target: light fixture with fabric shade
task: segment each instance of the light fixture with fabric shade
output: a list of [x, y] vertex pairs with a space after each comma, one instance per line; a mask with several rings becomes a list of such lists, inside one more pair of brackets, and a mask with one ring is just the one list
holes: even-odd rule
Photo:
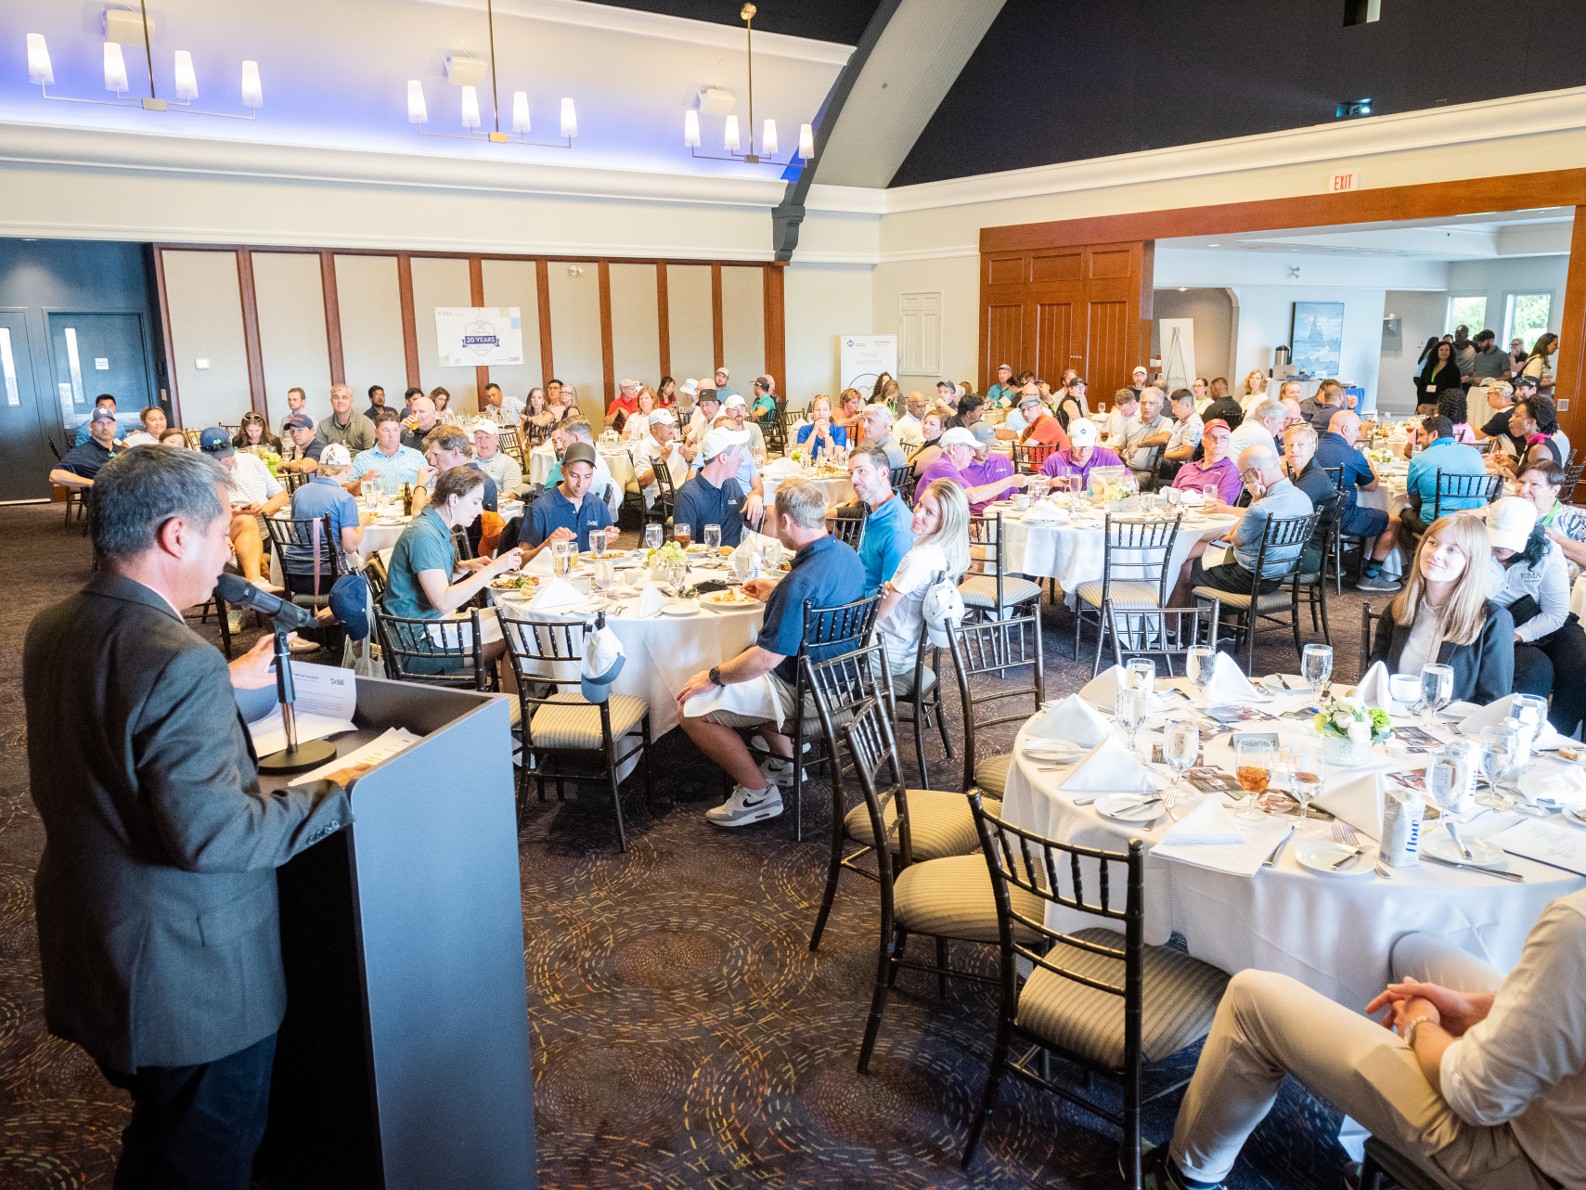
[[241, 89], [243, 103], [250, 108], [257, 108], [263, 105], [262, 88], [258, 63], [252, 60], [244, 60], [242, 64]]
[[103, 48], [103, 64], [105, 89], [119, 95], [127, 91], [128, 87], [127, 69], [121, 45], [117, 43], [107, 41]]
[[564, 97], [561, 101], [561, 134], [570, 141], [578, 136], [578, 123], [574, 100], [570, 97]]
[[531, 131], [531, 120], [528, 96], [525, 91], [516, 91], [513, 97], [512, 120], [512, 129], [515, 134], [522, 135]]
[[758, 11], [755, 3], [744, 3], [738, 16], [745, 23], [747, 96], [748, 100], [747, 126], [749, 141], [745, 149], [742, 142], [737, 114], [724, 114], [723, 154], [700, 153], [700, 112], [712, 116], [729, 112], [734, 102], [732, 92], [719, 86], [710, 85], [697, 90], [694, 108], [685, 110], [684, 143], [695, 159], [730, 161], [781, 168], [801, 169], [815, 155], [812, 123], [800, 124], [798, 156], [778, 161], [779, 141], [775, 119], [766, 119], [761, 127], [760, 142], [757, 148], [754, 138], [755, 128], [752, 37], [752, 22]]
[[462, 87], [461, 106], [461, 120], [464, 127], [471, 130], [480, 127], [481, 119], [477, 89], [470, 85], [466, 85]]
[[194, 66], [190, 51], [178, 50], [174, 54], [174, 88], [180, 101], [187, 102], [199, 95]]
[[29, 84], [44, 86], [52, 85], [55, 81], [50, 57], [44, 35], [30, 32], [26, 37]]
[[800, 125], [799, 146], [799, 155], [807, 161], [813, 158], [815, 153], [813, 127], [811, 123], [804, 123]]
[[725, 118], [723, 143], [725, 152], [734, 153], [739, 152], [741, 144], [738, 117], [734, 115], [730, 115]]
[[687, 109], [684, 115], [684, 147], [695, 148], [701, 144], [701, 138], [698, 112], [693, 109]]
[[774, 157], [777, 153], [779, 148], [775, 121], [769, 118], [764, 121], [761, 139], [761, 151], [764, 155]]

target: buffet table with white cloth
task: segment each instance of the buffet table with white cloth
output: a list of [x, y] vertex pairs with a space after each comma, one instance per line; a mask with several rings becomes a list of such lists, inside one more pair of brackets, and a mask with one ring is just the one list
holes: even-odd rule
[[[1580, 875], [1511, 855], [1506, 866], [1525, 877], [1516, 884], [1477, 870], [1445, 868], [1423, 861], [1417, 866], [1391, 869], [1391, 879], [1376, 874], [1369, 861], [1374, 842], [1365, 828], [1358, 833], [1369, 854], [1345, 874], [1322, 873], [1300, 865], [1295, 854], [1306, 840], [1330, 840], [1325, 826], [1316, 823], [1290, 839], [1274, 865], [1246, 876], [1146, 854], [1146, 942], [1161, 945], [1175, 932], [1184, 936], [1191, 954], [1230, 973], [1252, 967], [1286, 973], [1347, 1006], [1359, 1009], [1388, 982], [1391, 946], [1407, 932], [1431, 931], [1506, 971], [1516, 961], [1527, 931], [1549, 901], [1586, 884]], [[1026, 749], [1046, 731], [1039, 716], [1020, 730], [1004, 796], [1004, 813], [1011, 823], [1056, 839], [1122, 851], [1133, 836], [1155, 849], [1173, 819], [1127, 824], [1106, 817], [1061, 787], [1089, 750], [1073, 765], [1033, 759]], [[1333, 792], [1376, 770], [1424, 770], [1429, 758], [1397, 750], [1358, 770], [1327, 769], [1319, 805]], [[1309, 715], [1243, 723], [1238, 730], [1277, 733], [1282, 747], [1316, 742]], [[1209, 720], [1202, 731], [1203, 764], [1234, 772], [1234, 756], [1228, 734], [1211, 735]], [[1518, 814], [1486, 811], [1466, 825], [1467, 837], [1486, 837], [1520, 821]], [[1311, 692], [1273, 694], [1259, 709], [1281, 716], [1313, 705]], [[1180, 689], [1180, 695], [1166, 695], [1163, 713], [1191, 708], [1188, 683], [1163, 681], [1157, 690]], [[1161, 738], [1161, 713], [1138, 736], [1144, 756]], [[1174, 809], [1182, 818], [1204, 797], [1186, 788]], [[1171, 777], [1156, 769], [1152, 779], [1164, 788]], [[1252, 823], [1253, 828], [1282, 831], [1282, 824]]]

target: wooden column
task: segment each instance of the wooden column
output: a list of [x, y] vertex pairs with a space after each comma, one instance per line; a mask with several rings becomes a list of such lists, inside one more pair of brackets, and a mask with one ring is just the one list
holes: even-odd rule
[[779, 263], [764, 266], [763, 270], [764, 286], [764, 368], [773, 377], [784, 400], [788, 397], [786, 363], [786, 342], [784, 288], [785, 264]]
[[[1556, 323], [1560, 337], [1560, 348], [1555, 357], [1555, 399], [1560, 402], [1559, 421], [1575, 449], [1586, 448], [1586, 205], [1576, 207], [1567, 277], [1562, 310]], [[1571, 499], [1571, 493], [1563, 493], [1564, 499]]]
[[399, 295], [403, 330], [405, 358], [407, 374], [407, 387], [421, 387], [419, 356], [413, 290], [411, 256], [406, 253], [399, 253], [397, 257]]
[[608, 407], [617, 394], [616, 383], [617, 379], [614, 374], [614, 350], [612, 324], [610, 271], [608, 260], [602, 259], [597, 262], [599, 312], [603, 379], [605, 390], [601, 404], [602, 413]]
[[550, 294], [548, 278], [548, 263], [544, 258], [535, 260], [536, 270], [537, 310], [539, 323], [542, 372], [542, 387], [554, 377], [554, 367], [552, 337], [552, 324], [550, 308]]
[[243, 330], [248, 371], [251, 409], [262, 415], [266, 414], [266, 397], [251, 250], [239, 247], [235, 252], [237, 266]]
[[723, 317], [722, 310], [722, 275], [720, 262], [711, 262], [712, 319], [713, 345], [714, 358], [711, 362], [712, 371], [725, 365]]
[[[482, 266], [482, 259], [478, 256], [470, 256], [469, 261], [470, 283], [470, 304], [476, 308], [484, 306], [484, 290]], [[476, 406], [481, 411], [485, 408], [484, 391], [490, 380], [490, 371], [488, 365], [476, 366]]]
[[666, 261], [659, 261], [655, 263], [657, 283], [657, 319], [660, 374], [664, 376], [671, 375], [669, 296], [667, 266]]
[[320, 256], [322, 288], [330, 376], [332, 385], [346, 383], [344, 351], [342, 339], [339, 305], [339, 291], [334, 252], [322, 249]]

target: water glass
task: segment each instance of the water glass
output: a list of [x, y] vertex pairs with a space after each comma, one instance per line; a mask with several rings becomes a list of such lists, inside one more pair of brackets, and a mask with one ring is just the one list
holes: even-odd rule
[[555, 577], [566, 579], [573, 572], [576, 555], [576, 541], [559, 541], [552, 544], [552, 569]]
[[721, 526], [717, 524], [706, 524], [703, 528], [703, 544], [711, 554], [715, 554], [721, 545]]
[[1236, 777], [1241, 787], [1249, 795], [1241, 805], [1240, 817], [1252, 821], [1259, 821], [1264, 813], [1259, 802], [1270, 786], [1274, 764], [1273, 750], [1269, 741], [1253, 737], [1246, 737], [1236, 741]]
[[1292, 748], [1286, 752], [1283, 766], [1289, 777], [1289, 791], [1301, 807], [1301, 829], [1308, 820], [1308, 807], [1312, 800], [1321, 790], [1324, 778], [1324, 760], [1321, 750], [1314, 746], [1306, 745]]
[[1452, 701], [1454, 674], [1451, 666], [1439, 663], [1430, 663], [1423, 666], [1420, 681], [1420, 699], [1430, 727], [1435, 720], [1435, 715]]
[[1512, 805], [1511, 799], [1502, 791], [1516, 773], [1520, 737], [1516, 727], [1506, 724], [1483, 727], [1477, 738], [1489, 784], [1489, 791], [1476, 797], [1476, 802], [1489, 809], [1506, 810]]
[[1135, 751], [1138, 732], [1146, 717], [1148, 692], [1140, 686], [1120, 683], [1115, 695], [1114, 712], [1119, 726], [1126, 733], [1128, 746], [1131, 752]]
[[644, 545], [647, 550], [656, 550], [662, 547], [664, 531], [662, 524], [653, 522], [646, 525], [644, 529]]
[[605, 552], [618, 552], [621, 530], [615, 524], [605, 528]]
[[1197, 644], [1189, 647], [1186, 653], [1186, 671], [1197, 692], [1198, 701], [1204, 706], [1207, 700], [1210, 685], [1215, 671], [1216, 651], [1211, 645]]
[[616, 578], [615, 563], [613, 559], [597, 556], [594, 563], [594, 584], [597, 589], [604, 591], [612, 589], [616, 584]]
[[1302, 651], [1301, 674], [1303, 680], [1312, 688], [1315, 697], [1319, 702], [1330, 679], [1333, 666], [1333, 650], [1331, 646], [1323, 644], [1306, 644]]
[[1516, 765], [1522, 767], [1529, 762], [1532, 749], [1547, 719], [1548, 705], [1546, 698], [1527, 694], [1514, 694], [1512, 698], [1507, 721], [1516, 726], [1520, 734], [1520, 752]]
[[1198, 722], [1192, 715], [1178, 714], [1169, 717], [1165, 722], [1163, 733], [1163, 757], [1174, 773], [1173, 785], [1165, 796], [1164, 803], [1170, 815], [1182, 788], [1184, 775], [1194, 764], [1199, 754], [1200, 738]]
[[1154, 661], [1148, 658], [1135, 658], [1128, 661], [1125, 668], [1125, 679], [1129, 685], [1138, 686], [1146, 693], [1148, 703], [1155, 690], [1156, 668]]
[[1084, 477], [1079, 475], [1068, 475], [1068, 489], [1071, 496], [1076, 498], [1082, 496], [1086, 490], [1086, 481]]
[[1182, 489], [1170, 486], [1162, 490], [1161, 494], [1170, 512], [1176, 510], [1179, 505], [1182, 498]]

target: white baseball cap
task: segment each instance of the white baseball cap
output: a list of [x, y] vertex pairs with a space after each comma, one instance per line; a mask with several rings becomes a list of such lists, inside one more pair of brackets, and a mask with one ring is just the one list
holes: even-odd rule
[[648, 414], [648, 420], [651, 425], [659, 423], [670, 424], [675, 424], [675, 418], [671, 410], [665, 407], [657, 407]]
[[686, 393], [691, 396], [696, 396], [698, 392], [699, 384], [697, 379], [690, 378], [685, 380], [679, 388], [680, 392]]
[[1520, 497], [1502, 497], [1487, 508], [1486, 519], [1492, 548], [1508, 548], [1517, 553], [1524, 551], [1536, 522], [1538, 513], [1535, 505], [1528, 500]]
[[746, 446], [749, 440], [749, 435], [747, 431], [732, 430], [725, 427], [717, 427], [710, 430], [705, 436], [702, 443], [702, 457], [708, 461], [727, 449], [737, 446]]
[[1098, 432], [1095, 424], [1088, 419], [1082, 418], [1076, 418], [1069, 424], [1068, 435], [1073, 446], [1096, 446]]
[[979, 449], [979, 442], [970, 430], [961, 426], [951, 428], [944, 432], [939, 441], [940, 447], [944, 449], [954, 445], [964, 445], [974, 449]]
[[468, 428], [471, 433], [485, 433], [499, 438], [501, 426], [487, 418], [477, 418], [472, 420]]
[[738, 393], [734, 393], [726, 399], [723, 405], [723, 409], [731, 409], [735, 407], [746, 407], [746, 402], [744, 397]]
[[323, 467], [338, 467], [351, 465], [351, 458], [349, 450], [344, 444], [332, 443], [324, 447], [318, 463]]

